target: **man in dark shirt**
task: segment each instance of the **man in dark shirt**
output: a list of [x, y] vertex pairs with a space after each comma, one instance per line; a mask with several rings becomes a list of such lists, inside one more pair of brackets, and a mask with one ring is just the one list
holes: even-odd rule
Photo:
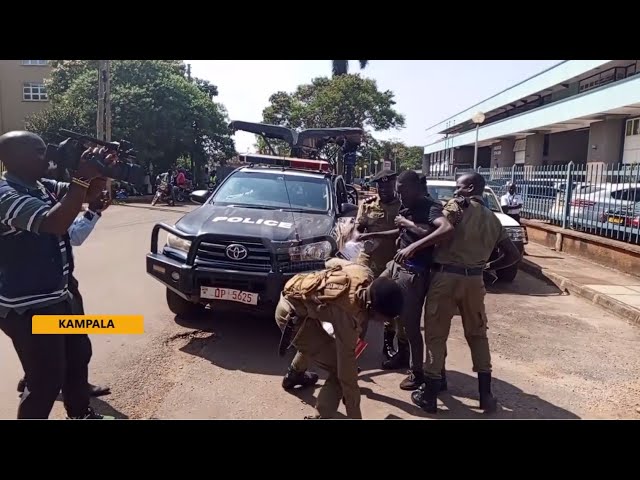
[[419, 175], [414, 171], [404, 171], [397, 179], [397, 190], [402, 206], [396, 221], [397, 229], [375, 234], [366, 234], [368, 238], [387, 236], [397, 237], [399, 249], [393, 261], [387, 265], [387, 269], [382, 275], [394, 279], [404, 292], [404, 306], [399, 320], [404, 327], [409, 342], [411, 355], [409, 376], [400, 383], [400, 388], [404, 390], [417, 390], [424, 381], [423, 367], [424, 355], [424, 344], [420, 326], [423, 308], [429, 282], [430, 267], [432, 262], [432, 248], [415, 251], [411, 246], [416, 242], [423, 239], [429, 245], [433, 245], [447, 238], [453, 232], [453, 228], [443, 215], [441, 204], [425, 196], [425, 189]]

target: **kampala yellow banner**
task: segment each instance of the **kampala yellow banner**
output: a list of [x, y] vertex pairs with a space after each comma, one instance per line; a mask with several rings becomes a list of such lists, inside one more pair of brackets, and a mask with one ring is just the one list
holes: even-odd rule
[[144, 319], [142, 315], [113, 315], [75, 316], [71, 315], [67, 316], [51, 315], [34, 315], [32, 318], [32, 334], [140, 334], [144, 334]]

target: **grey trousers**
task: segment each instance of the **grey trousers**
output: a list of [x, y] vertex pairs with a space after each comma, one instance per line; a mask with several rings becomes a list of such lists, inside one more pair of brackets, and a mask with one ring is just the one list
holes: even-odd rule
[[424, 342], [421, 330], [421, 320], [426, 296], [429, 285], [430, 273], [428, 270], [418, 273], [411, 272], [395, 262], [392, 261], [387, 264], [387, 271], [382, 275], [387, 275], [395, 281], [402, 289], [404, 300], [403, 310], [399, 317], [400, 323], [405, 330], [410, 349], [410, 369], [417, 374], [422, 374], [424, 358]]

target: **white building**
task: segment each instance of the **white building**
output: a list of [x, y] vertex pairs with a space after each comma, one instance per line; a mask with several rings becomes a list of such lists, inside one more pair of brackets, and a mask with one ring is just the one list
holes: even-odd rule
[[[474, 148], [477, 133], [478, 145], [478, 167], [507, 167], [517, 164], [537, 166], [565, 164], [571, 161], [578, 164], [601, 164], [640, 163], [640, 65], [638, 60], [567, 60], [513, 86], [427, 129], [427, 135], [439, 134], [440, 138], [424, 148], [423, 171], [433, 174], [455, 167], [466, 168], [473, 166]], [[479, 111], [486, 117], [477, 130], [472, 118]]]

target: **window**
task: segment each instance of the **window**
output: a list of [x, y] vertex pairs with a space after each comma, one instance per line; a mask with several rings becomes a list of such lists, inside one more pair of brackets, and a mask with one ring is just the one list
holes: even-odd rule
[[640, 135], [640, 118], [637, 118], [633, 119], [627, 120], [626, 125], [626, 130], [625, 135], [627, 136], [631, 136]]
[[543, 156], [548, 156], [549, 154], [550, 135], [549, 134], [545, 134], [543, 138]]
[[48, 99], [46, 88], [45, 84], [39, 83], [34, 83], [28, 82], [23, 84], [23, 101], [47, 101]]
[[48, 60], [22, 60], [22, 65], [29, 66], [44, 66], [48, 65]]
[[248, 172], [237, 172], [225, 180], [212, 199], [214, 204], [256, 207], [264, 210], [273, 209], [296, 209], [327, 212], [329, 208], [329, 188], [328, 181], [323, 177], [316, 177], [297, 175]]

